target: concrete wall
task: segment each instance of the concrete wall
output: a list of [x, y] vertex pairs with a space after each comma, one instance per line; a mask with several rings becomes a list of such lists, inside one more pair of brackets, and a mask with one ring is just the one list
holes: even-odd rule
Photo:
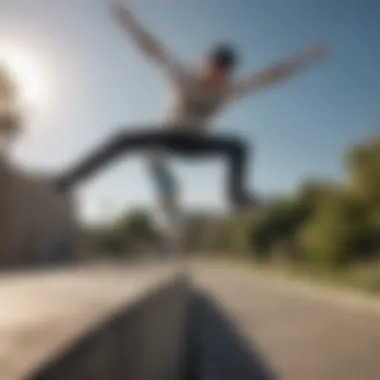
[[63, 256], [75, 253], [76, 223], [71, 202], [63, 196], [57, 193], [47, 181], [36, 176], [25, 173], [15, 168], [4, 159], [0, 157], [0, 266], [4, 267], [25, 265], [47, 261], [56, 260], [59, 255]]
[[94, 331], [73, 344], [69, 349], [42, 368], [35, 374], [29, 377], [28, 380], [111, 380], [116, 379], [151, 380], [176, 380], [180, 378], [185, 351], [186, 329], [186, 312], [188, 293], [188, 284], [185, 278], [178, 278], [166, 287], [146, 296], [134, 305], [127, 305], [106, 321]]
[[0, 380], [104, 380], [123, 379], [146, 380], [175, 380], [179, 377], [184, 356], [187, 325], [187, 309], [190, 285], [187, 278], [175, 264], [137, 264], [131, 265], [95, 263], [68, 269], [60, 269], [4, 275], [0, 278]]

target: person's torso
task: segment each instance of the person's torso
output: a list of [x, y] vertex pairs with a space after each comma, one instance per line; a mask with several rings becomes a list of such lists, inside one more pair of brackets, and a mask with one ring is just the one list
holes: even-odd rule
[[210, 124], [212, 120], [223, 107], [226, 104], [228, 95], [227, 86], [219, 87], [210, 86], [202, 81], [198, 75], [190, 75], [181, 83], [177, 84], [173, 87], [168, 112], [165, 116], [168, 123], [173, 127], [195, 131], [202, 131]]

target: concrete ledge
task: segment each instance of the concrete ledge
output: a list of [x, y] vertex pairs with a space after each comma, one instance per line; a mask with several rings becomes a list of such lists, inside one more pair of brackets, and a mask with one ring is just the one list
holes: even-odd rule
[[200, 288], [193, 289], [189, 305], [188, 331], [187, 335], [185, 364], [183, 372], [182, 380], [206, 380], [210, 379], [227, 380], [273, 380], [277, 379], [271, 367], [264, 359], [260, 352], [249, 342], [245, 338], [236, 322], [213, 296]]
[[103, 266], [14, 276], [0, 280], [0, 379], [9, 380], [42, 379], [80, 379], [103, 380], [121, 378], [145, 379], [175, 379], [179, 370], [184, 334], [188, 288], [188, 280], [173, 266], [144, 266], [130, 268]]

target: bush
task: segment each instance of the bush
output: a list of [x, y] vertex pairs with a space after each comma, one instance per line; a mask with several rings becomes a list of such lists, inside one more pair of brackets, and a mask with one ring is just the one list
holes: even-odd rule
[[114, 230], [116, 235], [123, 241], [126, 246], [131, 247], [139, 246], [143, 243], [154, 244], [157, 240], [158, 237], [150, 216], [148, 213], [142, 210], [136, 210], [123, 214], [122, 217], [115, 223]]
[[[250, 236], [251, 249], [255, 252], [262, 258], [269, 258], [273, 247], [283, 246], [293, 247], [291, 243], [298, 230], [310, 215], [311, 211], [310, 204], [301, 200], [284, 200], [276, 202], [270, 206], [254, 219], [251, 225]], [[293, 256], [293, 252], [289, 252], [289, 256]]]
[[323, 266], [334, 267], [347, 264], [357, 257], [363, 252], [367, 252], [373, 247], [374, 239], [373, 231], [369, 227], [366, 216], [365, 210], [360, 202], [358, 202], [342, 192], [332, 195], [321, 203], [315, 214], [309, 221], [301, 233], [301, 243], [305, 251], [308, 258], [312, 262]]
[[375, 293], [380, 293], [380, 269], [379, 265], [370, 265], [365, 265], [357, 266], [350, 268], [344, 276], [344, 281], [349, 285], [356, 288], [367, 291]]
[[349, 187], [357, 197], [366, 203], [367, 207], [380, 207], [380, 134], [366, 143], [355, 147], [349, 152], [347, 160], [349, 172], [349, 179], [348, 183]]
[[94, 243], [95, 247], [94, 248], [102, 253], [113, 255], [118, 255], [122, 252], [125, 251], [125, 242], [116, 234], [112, 231], [108, 232], [106, 232], [101, 236], [96, 239]]
[[121, 217], [116, 220], [111, 227], [104, 230], [103, 232], [99, 233], [94, 243], [96, 249], [105, 253], [116, 254], [131, 252], [133, 253], [149, 249], [158, 243], [158, 235], [153, 225], [150, 215], [142, 210], [136, 210], [131, 212], [123, 213]]

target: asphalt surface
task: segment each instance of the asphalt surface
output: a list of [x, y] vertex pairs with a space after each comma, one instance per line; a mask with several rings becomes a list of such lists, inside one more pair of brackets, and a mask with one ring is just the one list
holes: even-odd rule
[[203, 363], [200, 370], [204, 379], [208, 379], [309, 380], [380, 380], [380, 312], [371, 304], [357, 302], [349, 297], [333, 295], [324, 290], [307, 289], [302, 285], [296, 286], [270, 280], [239, 269], [213, 265], [199, 265], [193, 270], [200, 293], [195, 301], [198, 305], [197, 312], [197, 328], [203, 331], [203, 342], [195, 342], [194, 346], [202, 347], [202, 353], [198, 355], [198, 361]]

